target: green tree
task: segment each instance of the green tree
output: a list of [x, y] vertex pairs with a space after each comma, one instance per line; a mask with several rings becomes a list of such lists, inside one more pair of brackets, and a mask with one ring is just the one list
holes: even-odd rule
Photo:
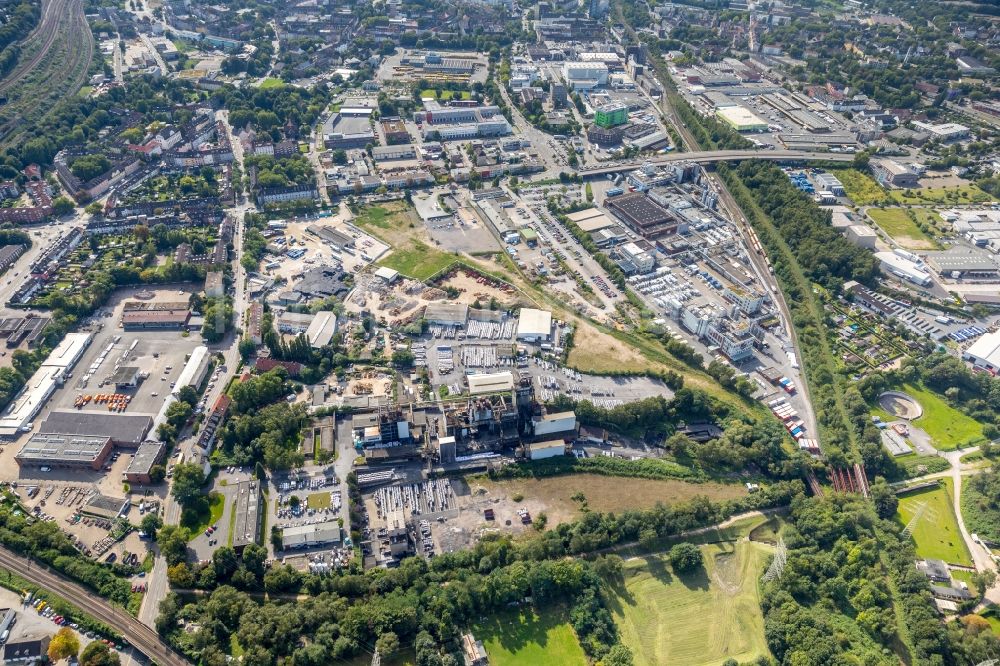
[[190, 385], [182, 386], [178, 393], [178, 400], [187, 404], [193, 407], [198, 403], [199, 397], [197, 389]]
[[173, 565], [184, 562], [186, 558], [187, 554], [188, 531], [180, 526], [174, 525], [165, 525], [159, 529], [157, 537], [157, 544], [161, 553], [165, 558], [168, 564]]
[[390, 656], [397, 652], [400, 646], [399, 637], [393, 632], [386, 632], [381, 634], [375, 644], [377, 650], [381, 656]]
[[199, 498], [203, 497], [202, 488], [205, 482], [205, 476], [202, 466], [195, 463], [182, 463], [175, 466], [173, 484], [171, 491], [174, 498], [183, 506], [187, 506]]
[[158, 514], [152, 512], [145, 514], [140, 522], [140, 528], [150, 539], [156, 539], [157, 533], [164, 523]]
[[158, 484], [164, 481], [166, 474], [166, 468], [161, 464], [153, 465], [150, 469], [150, 479], [152, 484]]
[[693, 571], [703, 566], [703, 559], [700, 549], [696, 546], [688, 542], [683, 542], [675, 545], [669, 551], [668, 558], [675, 572], [681, 573]]
[[53, 212], [57, 217], [71, 213], [75, 209], [75, 205], [71, 200], [64, 196], [59, 196], [53, 200], [52, 206], [53, 208]]
[[893, 490], [883, 477], [876, 477], [870, 488], [871, 497], [877, 513], [882, 519], [891, 519], [896, 513], [899, 502], [898, 498]]
[[88, 644], [80, 656], [80, 666], [120, 666], [120, 660], [118, 654], [110, 649], [109, 646], [100, 641], [96, 640]]

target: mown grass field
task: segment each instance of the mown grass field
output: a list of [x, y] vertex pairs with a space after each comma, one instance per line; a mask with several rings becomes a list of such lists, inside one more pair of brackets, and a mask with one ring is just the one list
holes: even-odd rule
[[550, 666], [587, 666], [587, 659], [568, 620], [568, 611], [562, 607], [547, 607], [540, 614], [531, 609], [516, 609], [492, 615], [472, 627], [473, 634], [484, 643], [491, 666], [520, 666], [531, 664]]
[[936, 488], [910, 493], [901, 497], [895, 520], [905, 527], [919, 511], [920, 516], [912, 530], [912, 537], [916, 546], [915, 550], [918, 557], [940, 559], [950, 563], [969, 566], [973, 564], [971, 556], [963, 541], [953, 509], [953, 494], [952, 480], [948, 477]]
[[923, 415], [912, 424], [922, 429], [933, 439], [934, 446], [939, 450], [953, 450], [957, 448], [972, 445], [983, 440], [982, 425], [973, 419], [947, 404], [944, 399], [928, 389], [908, 384], [902, 390], [915, 398], [923, 408]]
[[918, 226], [918, 222], [932, 225], [941, 220], [935, 212], [924, 209], [913, 209], [912, 213], [916, 218], [916, 222], [908, 215], [910, 211], [901, 208], [883, 209], [872, 208], [867, 211], [872, 220], [887, 234], [904, 248], [916, 250], [932, 250], [941, 249], [940, 244]]
[[273, 77], [269, 77], [264, 79], [261, 83], [259, 87], [262, 90], [272, 89], [284, 87], [285, 83], [281, 79]]
[[456, 256], [434, 249], [419, 241], [413, 241], [408, 248], [394, 248], [391, 254], [379, 262], [379, 265], [394, 269], [407, 276], [422, 281], [426, 280], [448, 267], [457, 260]]
[[679, 575], [673, 572], [664, 557], [657, 555], [628, 558], [625, 568], [625, 583], [609, 588], [607, 598], [624, 643], [633, 650], [635, 666], [658, 666], [662, 664], [683, 664], [687, 666], [718, 666], [730, 658], [744, 663], [769, 653], [764, 635], [758, 584], [771, 551], [770, 547], [740, 538], [733, 541], [701, 545], [705, 569], [695, 574]]

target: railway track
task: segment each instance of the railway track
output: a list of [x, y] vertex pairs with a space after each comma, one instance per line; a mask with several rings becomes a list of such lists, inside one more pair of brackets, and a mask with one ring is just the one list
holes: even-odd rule
[[161, 639], [157, 633], [124, 611], [112, 606], [81, 586], [66, 579], [61, 575], [43, 566], [0, 547], [0, 567], [6, 568], [42, 588], [78, 605], [90, 615], [123, 635], [135, 649], [160, 666], [188, 666], [190, 662], [175, 652]]
[[7, 92], [38, 65], [41, 60], [48, 54], [59, 32], [59, 25], [70, 0], [48, 0], [44, 6], [41, 20], [35, 30], [22, 41], [22, 46], [32, 45], [43, 35], [44, 42], [34, 55], [27, 62], [19, 63], [11, 73], [0, 82], [0, 94]]
[[45, 40], [26, 62], [20, 64], [10, 76], [0, 82], [0, 96], [8, 96], [8, 103], [0, 108], [0, 147], [12, 145], [22, 133], [46, 118], [59, 102], [74, 95], [85, 82], [94, 56], [95, 45], [90, 27], [84, 14], [82, 0], [48, 0], [43, 17], [44, 34], [41, 26], [31, 37]]

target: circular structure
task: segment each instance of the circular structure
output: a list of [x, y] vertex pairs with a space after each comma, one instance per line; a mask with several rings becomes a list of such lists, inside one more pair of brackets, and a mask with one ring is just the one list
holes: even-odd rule
[[141, 300], [150, 300], [156, 296], [152, 291], [142, 290], [135, 293], [134, 297]]
[[910, 421], [921, 417], [923, 412], [921, 405], [916, 399], [909, 395], [901, 392], [892, 391], [888, 391], [881, 394], [878, 399], [879, 406], [891, 415]]

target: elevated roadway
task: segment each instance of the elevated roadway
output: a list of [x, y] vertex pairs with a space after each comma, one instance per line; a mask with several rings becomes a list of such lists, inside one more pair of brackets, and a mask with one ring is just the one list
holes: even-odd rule
[[703, 165], [726, 161], [736, 161], [754, 159], [782, 162], [805, 162], [812, 161], [853, 162], [855, 155], [850, 153], [811, 152], [784, 150], [743, 150], [722, 150], [675, 153], [642, 160], [635, 160], [579, 169], [578, 173], [582, 178], [600, 177], [612, 174], [631, 171], [646, 164], [651, 164], [657, 166], [685, 162], [692, 162]]
[[53, 593], [77, 605], [80, 609], [123, 635], [135, 649], [160, 666], [188, 666], [189, 662], [170, 648], [154, 630], [143, 624], [123, 610], [113, 606], [96, 595], [45, 566], [22, 557], [0, 546], [0, 567], [10, 570], [45, 590]]

